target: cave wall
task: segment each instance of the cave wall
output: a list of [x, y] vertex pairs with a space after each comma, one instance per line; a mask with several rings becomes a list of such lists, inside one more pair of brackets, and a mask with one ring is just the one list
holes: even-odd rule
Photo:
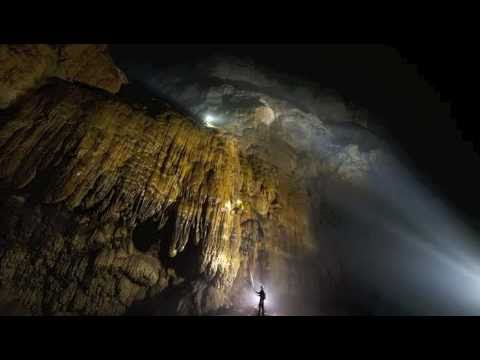
[[[171, 291], [176, 293], [172, 312], [184, 314], [203, 314], [234, 303], [237, 295], [249, 289], [249, 273], [254, 272], [264, 284], [275, 283], [278, 293], [292, 292], [299, 285], [297, 268], [293, 266], [309, 247], [308, 201], [305, 192], [279, 167], [269, 163], [256, 153], [246, 152], [236, 137], [219, 130], [196, 126], [192, 119], [169, 108], [153, 115], [113, 95], [126, 80], [121, 71], [116, 68], [102, 46], [0, 46], [0, 98], [4, 109], [0, 114], [0, 182], [2, 223], [0, 227], [0, 305], [16, 304], [18, 311], [29, 314], [124, 314], [137, 304], [152, 303], [155, 312], [162, 313], [163, 301]], [[137, 236], [150, 237], [138, 241]]]
[[125, 75], [113, 62], [106, 45], [77, 44], [55, 45], [38, 44], [30, 45], [12, 45], [0, 45], [0, 109], [4, 109], [11, 105], [20, 97], [26, 94], [31, 90], [37, 88], [51, 77], [57, 77], [69, 81], [81, 82], [116, 94], [124, 83], [128, 82]]
[[[246, 59], [217, 56], [194, 63], [156, 69], [146, 78], [139, 77], [152, 91], [170, 99], [204, 120], [205, 125], [230, 133], [238, 139], [241, 152], [258, 159], [274, 168], [282, 204], [277, 211], [282, 214], [282, 220], [272, 222], [270, 233], [263, 242], [268, 250], [259, 254], [259, 260], [265, 253], [268, 260], [260, 260], [263, 269], [269, 268], [264, 274], [253, 266], [247, 268], [262, 278], [274, 300], [266, 305], [271, 306], [278, 301], [292, 314], [335, 314], [348, 312], [347, 296], [354, 300], [356, 294], [346, 282], [345, 260], [340, 258], [338, 244], [347, 238], [344, 229], [349, 226], [336, 198], [340, 198], [339, 194], [356, 189], [362, 191], [375, 191], [375, 176], [385, 177], [384, 166], [393, 159], [377, 123], [370, 121], [367, 110], [354, 106], [337, 92], [300, 78], [278, 73]], [[303, 229], [295, 235], [296, 228]], [[129, 71], [127, 62], [124, 70]], [[262, 229], [269, 227], [264, 223]]]

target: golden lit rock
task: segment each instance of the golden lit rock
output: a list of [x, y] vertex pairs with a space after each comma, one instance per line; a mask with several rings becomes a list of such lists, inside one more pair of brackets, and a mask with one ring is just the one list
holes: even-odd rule
[[[252, 152], [235, 137], [224, 132], [197, 126], [191, 119], [171, 109], [152, 115], [119, 99], [114, 94], [126, 80], [101, 46], [74, 45], [58, 47], [36, 46], [0, 46], [0, 57], [7, 60], [0, 66], [0, 98], [4, 107], [15, 103], [0, 124], [0, 184], [6, 200], [0, 209], [9, 216], [2, 218], [1, 235], [6, 242], [0, 257], [0, 281], [4, 290], [31, 314], [123, 314], [135, 303], [159, 297], [166, 288], [180, 288], [184, 293], [176, 309], [180, 313], [205, 313], [231, 303], [239, 291], [248, 285], [250, 271], [266, 271], [281, 291], [288, 291], [294, 281], [295, 270], [290, 260], [307, 249], [310, 240], [307, 217], [308, 205], [305, 195], [287, 171]], [[258, 115], [270, 121], [268, 110], [262, 109]]]
[[120, 87], [127, 82], [126, 76], [114, 65], [105, 45], [83, 45], [79, 44], [60, 46], [53, 46], [40, 44], [32, 45], [0, 45], [0, 109], [6, 108], [20, 97], [44, 84], [47, 79], [54, 77], [80, 82], [115, 93], [119, 91]]

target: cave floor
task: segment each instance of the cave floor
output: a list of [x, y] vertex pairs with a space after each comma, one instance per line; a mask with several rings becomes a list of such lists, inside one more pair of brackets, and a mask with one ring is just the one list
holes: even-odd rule
[[[231, 308], [222, 310], [215, 314], [217, 316], [257, 316], [258, 312], [258, 308], [254, 307], [244, 307], [242, 308]], [[266, 311], [264, 316], [281, 316], [281, 315], [274, 312], [270, 312]]]

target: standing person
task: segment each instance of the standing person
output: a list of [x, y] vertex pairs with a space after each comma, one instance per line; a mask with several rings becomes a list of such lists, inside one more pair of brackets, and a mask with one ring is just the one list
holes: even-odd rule
[[261, 286], [261, 288], [259, 292], [256, 292], [258, 296], [259, 295], [260, 298], [258, 312], [258, 316], [264, 316], [264, 300], [266, 299], [266, 295], [263, 286]]

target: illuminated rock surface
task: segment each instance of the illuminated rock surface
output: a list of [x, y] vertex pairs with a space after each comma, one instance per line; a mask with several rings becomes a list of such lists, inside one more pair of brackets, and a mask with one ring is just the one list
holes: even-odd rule
[[101, 88], [115, 94], [127, 80], [123, 72], [114, 65], [105, 45], [83, 45], [79, 44], [59, 46], [38, 45], [4, 45], [0, 46], [0, 109], [6, 108], [16, 99], [39, 86], [50, 77], [57, 77], [72, 81], [76, 81]]
[[[257, 261], [258, 253], [269, 247], [274, 251], [282, 251], [282, 246], [299, 246], [306, 230], [300, 215], [305, 205], [294, 190], [279, 193], [285, 179], [276, 175], [276, 169], [251, 155], [240, 154], [237, 140], [230, 135], [196, 126], [191, 120], [174, 111], [165, 111], [152, 117], [104, 92], [59, 80], [52, 80], [30, 94], [2, 119], [0, 134], [2, 191], [6, 200], [2, 207], [2, 250], [0, 264], [1, 287], [30, 313], [122, 314], [134, 301], [154, 297], [171, 287], [181, 287], [182, 293], [177, 311], [181, 313], [205, 313], [229, 302], [231, 289], [243, 279], [248, 281], [248, 271]], [[135, 238], [135, 232], [149, 227], [149, 232], [140, 239]], [[292, 239], [283, 245], [271, 243], [281, 238]]]
[[[381, 155], [377, 147], [365, 150], [352, 142], [340, 143], [332, 125], [282, 99], [258, 90], [245, 90], [229, 83], [204, 90], [197, 84], [179, 93], [178, 87], [166, 81], [162, 89], [198, 113], [213, 111], [228, 122], [210, 129], [164, 103], [156, 112], [116, 94], [127, 79], [115, 66], [103, 46], [0, 46], [0, 104], [4, 109], [0, 121], [0, 182], [2, 195], [0, 237], [0, 302], [4, 312], [35, 314], [209, 314], [223, 307], [251, 305], [251, 273], [265, 284], [274, 308], [289, 295], [301, 296], [303, 288], [316, 289], [319, 281], [335, 281], [328, 264], [308, 261], [327, 249], [313, 235], [312, 216], [319, 217], [330, 226], [328, 208], [324, 206], [323, 193], [312, 193], [310, 182], [328, 184], [331, 178], [350, 181], [366, 176]], [[214, 73], [225, 78], [232, 77], [227, 68], [217, 67]], [[324, 274], [320, 280], [305, 277], [306, 270]], [[198, 104], [189, 103], [199, 92], [207, 94]], [[237, 81], [247, 81], [250, 73], [244, 70]], [[269, 86], [268, 78], [256, 77], [261, 86]]]

